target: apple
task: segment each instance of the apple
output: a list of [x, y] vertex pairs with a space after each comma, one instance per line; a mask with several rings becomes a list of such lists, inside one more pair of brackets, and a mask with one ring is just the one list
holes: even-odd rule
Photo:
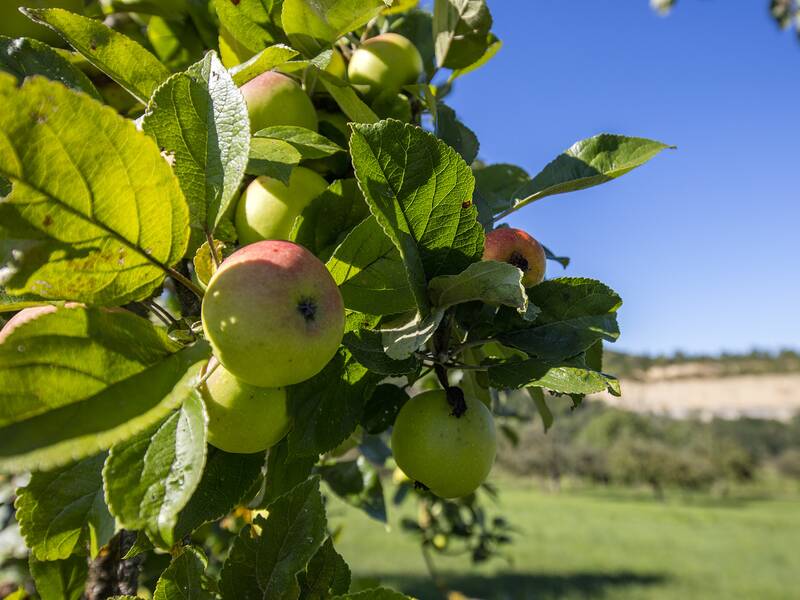
[[215, 369], [204, 383], [201, 390], [208, 414], [208, 443], [226, 452], [250, 454], [263, 451], [280, 441], [288, 432], [291, 422], [288, 412], [286, 390], [281, 388], [255, 387], [237, 378], [221, 365], [217, 364]]
[[263, 387], [281, 387], [301, 382], [317, 374], [335, 354], [343, 338], [345, 317], [342, 297], [333, 279], [323, 263], [303, 247], [288, 241], [270, 240], [251, 244], [240, 249], [224, 260], [210, 280], [201, 308], [203, 328], [215, 355], [225, 368], [238, 378], [252, 385]]
[[348, 80], [368, 97], [374, 97], [384, 93], [397, 93], [402, 86], [416, 82], [423, 70], [423, 62], [419, 52], [410, 40], [399, 34], [389, 32], [367, 39], [353, 54], [348, 65]]
[[241, 86], [240, 90], [246, 102], [250, 119], [251, 132], [255, 133], [262, 129], [273, 126], [297, 126], [316, 131], [318, 126], [316, 112], [310, 98], [296, 81], [285, 75], [272, 71], [267, 71], [255, 77]]
[[435, 494], [443, 498], [459, 498], [474, 492], [487, 477], [494, 461], [496, 450], [495, 429], [492, 414], [483, 403], [469, 396], [465, 396], [466, 410], [460, 417], [454, 416], [445, 391], [440, 389], [425, 392], [413, 397], [401, 408], [394, 425], [391, 442], [395, 461], [398, 467], [411, 478], [426, 486]]
[[347, 68], [343, 56], [338, 50], [334, 48], [329, 62], [325, 69], [325, 71], [340, 79], [345, 79]]
[[62, 8], [78, 14], [83, 14], [83, 0], [0, 0], [0, 34], [13, 38], [26, 37], [37, 39], [52, 46], [62, 47], [66, 44], [61, 37], [46, 26], [37, 24], [19, 11], [19, 7], [36, 8]]
[[526, 232], [522, 230], [513, 228], [499, 228], [486, 233], [483, 259], [509, 263], [519, 268], [523, 273], [522, 283], [526, 287], [531, 287], [543, 282], [546, 268], [546, 258], [544, 250], [540, 243]]
[[278, 179], [261, 176], [252, 181], [242, 194], [237, 204], [234, 221], [240, 244], [244, 245], [267, 239], [288, 239], [295, 220], [309, 203], [326, 189], [328, 185], [327, 181], [317, 173], [304, 167], [295, 167], [290, 175], [288, 187]]

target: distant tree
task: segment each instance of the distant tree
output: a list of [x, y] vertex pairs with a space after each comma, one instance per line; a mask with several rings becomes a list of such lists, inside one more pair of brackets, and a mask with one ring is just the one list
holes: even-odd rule
[[[776, 23], [783, 29], [787, 29], [792, 26], [800, 38], [800, 0], [769, 0], [769, 11]], [[664, 15], [669, 13], [676, 4], [678, 0], [649, 0], [653, 9]]]

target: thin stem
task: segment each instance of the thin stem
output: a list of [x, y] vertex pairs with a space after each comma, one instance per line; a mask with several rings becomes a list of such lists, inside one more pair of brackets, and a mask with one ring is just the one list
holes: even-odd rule
[[176, 323], [177, 321], [174, 317], [152, 300], [148, 299], [142, 301], [141, 304], [152, 313], [163, 323], [168, 327]]
[[423, 542], [421, 549], [426, 567], [435, 586], [442, 596], [445, 599], [449, 597], [449, 589], [435, 567], [427, 542]]
[[202, 299], [204, 295], [203, 291], [188, 278], [173, 268], [169, 267], [165, 267], [166, 270], [173, 279], [180, 283], [194, 294], [200, 299]]
[[448, 352], [452, 356], [456, 356], [465, 350], [475, 347], [490, 343], [495, 341], [490, 338], [485, 338], [487, 339], [482, 339], [465, 342], [461, 344], [455, 346]]
[[220, 365], [221, 363], [217, 360], [212, 357], [212, 358], [208, 363], [205, 371], [195, 387], [199, 389], [210, 377], [214, 372]]
[[217, 252], [215, 243], [211, 233], [207, 231], [206, 236], [207, 242], [209, 246], [210, 254], [215, 265], [218, 269], [221, 263], [221, 260]]

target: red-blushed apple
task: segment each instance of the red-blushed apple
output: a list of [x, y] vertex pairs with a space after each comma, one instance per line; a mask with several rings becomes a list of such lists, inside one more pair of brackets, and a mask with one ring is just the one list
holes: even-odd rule
[[411, 41], [399, 34], [389, 32], [370, 38], [363, 42], [353, 54], [348, 65], [348, 80], [368, 97], [374, 97], [384, 93], [396, 93], [402, 86], [415, 83], [423, 70], [423, 62], [420, 53]]
[[212, 366], [213, 358], [208, 368], [214, 368], [213, 372], [209, 375], [201, 389], [208, 415], [208, 443], [226, 452], [247, 454], [263, 451], [280, 441], [288, 432], [291, 422], [287, 406], [287, 397], [285, 389], [253, 386], [237, 378], [221, 365]]
[[459, 417], [455, 417], [444, 390], [431, 390], [413, 397], [401, 408], [394, 425], [391, 441], [392, 449], [397, 466], [409, 477], [429, 488], [435, 494], [443, 498], [456, 498], [465, 496], [475, 491], [489, 474], [496, 454], [496, 436], [492, 414], [481, 401], [465, 395], [466, 411]]
[[288, 239], [295, 220], [306, 206], [326, 189], [328, 185], [327, 181], [317, 173], [309, 169], [297, 166], [292, 170], [288, 186], [279, 180], [271, 177], [261, 176], [252, 181], [241, 195], [236, 207], [235, 224], [240, 244], [244, 245], [267, 239]]
[[240, 90], [243, 95], [247, 105], [250, 121], [251, 132], [255, 133], [262, 129], [273, 126], [297, 126], [316, 131], [318, 125], [316, 112], [310, 98], [296, 81], [285, 75], [272, 71], [266, 71], [242, 85]]
[[522, 284], [526, 287], [532, 287], [542, 282], [545, 276], [546, 260], [544, 249], [538, 241], [523, 230], [512, 228], [498, 228], [486, 234], [483, 259], [509, 263], [519, 268], [523, 273]]
[[270, 240], [251, 244], [240, 249], [224, 260], [211, 279], [202, 303], [202, 319], [204, 331], [217, 359], [235, 376], [252, 385], [263, 387], [282, 387], [303, 381], [317, 374], [335, 354], [343, 338], [345, 315], [342, 297], [333, 279], [323, 263], [303, 247], [288, 241]]

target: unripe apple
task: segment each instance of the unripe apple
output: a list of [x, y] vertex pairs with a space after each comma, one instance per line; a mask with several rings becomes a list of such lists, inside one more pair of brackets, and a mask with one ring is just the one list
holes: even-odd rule
[[523, 230], [512, 228], [499, 228], [486, 233], [483, 259], [509, 263], [523, 271], [522, 284], [526, 287], [535, 286], [543, 281], [546, 268], [546, 256], [543, 248], [538, 241]]
[[251, 129], [253, 133], [265, 128], [273, 126], [297, 126], [317, 131], [317, 118], [315, 109], [309, 97], [298, 83], [288, 76], [272, 71], [267, 71], [257, 76], [241, 86], [240, 90], [247, 104]]
[[0, 0], [0, 34], [13, 38], [26, 37], [37, 39], [52, 46], [63, 47], [65, 43], [60, 36], [46, 26], [37, 24], [19, 11], [19, 7], [36, 8], [62, 8], [78, 14], [83, 14], [83, 0]]
[[496, 449], [495, 429], [492, 415], [483, 403], [465, 395], [466, 411], [459, 417], [454, 416], [445, 390], [432, 390], [413, 397], [402, 407], [395, 422], [392, 434], [392, 449], [397, 466], [411, 478], [425, 485], [435, 494], [443, 498], [455, 498], [465, 496], [476, 490], [489, 474], [495, 457]]
[[203, 328], [216, 357], [228, 371], [249, 384], [262, 387], [281, 387], [304, 381], [321, 371], [337, 351], [344, 333], [344, 309], [342, 297], [333, 279], [322, 262], [302, 246], [286, 241], [271, 240], [258, 242], [241, 248], [225, 260], [210, 280], [202, 305]]
[[399, 34], [389, 32], [367, 39], [353, 54], [348, 65], [348, 80], [368, 96], [372, 97], [385, 93], [395, 93], [404, 85], [415, 83], [423, 70], [423, 62], [419, 52], [410, 40]]
[[288, 413], [286, 391], [282, 388], [270, 388], [253, 386], [237, 378], [221, 365], [217, 365], [201, 389], [208, 415], [208, 443], [226, 452], [239, 453], [253, 453], [263, 451], [280, 441], [289, 430], [291, 421]]
[[345, 79], [347, 68], [344, 59], [339, 51], [334, 48], [329, 62], [325, 69], [325, 71], [340, 79]]
[[267, 239], [288, 239], [295, 220], [309, 203], [326, 189], [329, 184], [318, 173], [303, 167], [296, 167], [292, 170], [288, 186], [279, 180], [271, 177], [261, 176], [252, 181], [241, 195], [236, 207], [235, 224], [240, 244], [244, 245]]

